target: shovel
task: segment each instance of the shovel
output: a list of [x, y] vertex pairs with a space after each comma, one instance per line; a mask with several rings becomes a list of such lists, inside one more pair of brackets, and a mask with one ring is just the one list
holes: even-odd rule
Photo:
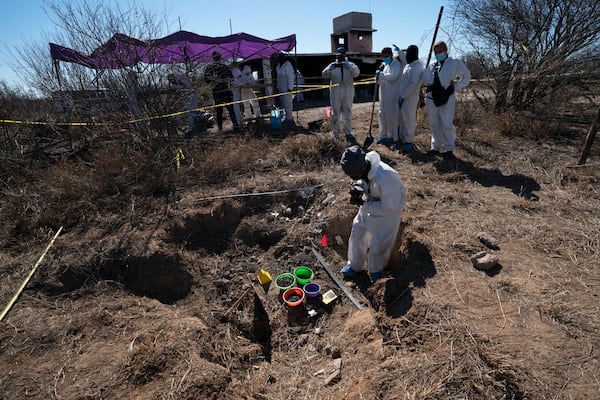
[[374, 138], [372, 134], [372, 129], [374, 113], [375, 104], [377, 96], [378, 84], [376, 80], [375, 85], [373, 97], [371, 114], [369, 128], [367, 137], [365, 139], [364, 143], [362, 147], [365, 152], [367, 151], [374, 141]]

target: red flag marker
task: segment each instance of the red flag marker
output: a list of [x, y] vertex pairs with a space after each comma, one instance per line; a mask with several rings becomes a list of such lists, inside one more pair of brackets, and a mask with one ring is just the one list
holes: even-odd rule
[[326, 245], [327, 245], [328, 242], [326, 234], [324, 234], [320, 243], [320, 246], [323, 247]]

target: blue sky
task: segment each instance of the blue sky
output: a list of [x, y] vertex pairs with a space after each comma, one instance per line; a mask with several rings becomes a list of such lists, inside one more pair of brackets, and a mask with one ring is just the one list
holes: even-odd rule
[[[232, 33], [244, 32], [267, 39], [274, 39], [295, 33], [297, 38], [297, 53], [318, 53], [330, 51], [330, 35], [333, 30], [333, 18], [353, 11], [371, 13], [373, 22], [373, 43], [374, 51], [379, 51], [383, 47], [395, 44], [403, 48], [411, 44], [419, 45], [422, 60], [427, 58], [427, 49], [431, 42], [440, 7], [444, 5], [444, 13], [438, 39], [450, 41], [453, 30], [450, 4], [448, 0], [424, 0], [407, 2], [394, 0], [360, 0], [328, 1], [308, 0], [293, 2], [271, 2], [228, 0], [207, 1], [195, 0], [137, 0], [145, 9], [165, 11], [168, 25], [165, 31], [169, 33], [182, 29], [208, 36], [223, 36]], [[5, 1], [0, 16], [0, 79], [11, 84], [19, 84], [18, 76], [11, 69], [9, 49], [24, 47], [28, 42], [43, 43], [51, 40], [59, 28], [55, 26], [47, 12], [44, 0]]]

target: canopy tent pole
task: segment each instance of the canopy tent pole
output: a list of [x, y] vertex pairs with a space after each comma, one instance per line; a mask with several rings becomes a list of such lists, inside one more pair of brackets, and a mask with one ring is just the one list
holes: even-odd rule
[[[297, 72], [298, 70], [297, 47], [295, 44], [294, 49], [294, 74], [295, 90], [297, 93], [298, 89], [298, 76]], [[299, 111], [297, 107], [296, 112], [296, 121], [300, 122], [299, 119]]]
[[104, 74], [105, 70], [96, 70], [96, 74], [94, 78], [91, 83], [96, 85], [97, 87], [98, 83], [98, 82], [102, 75]]
[[55, 73], [59, 86], [59, 90], [62, 91], [62, 86], [60, 74], [59, 63], [60, 62], [58, 59], [54, 59], [53, 62]]

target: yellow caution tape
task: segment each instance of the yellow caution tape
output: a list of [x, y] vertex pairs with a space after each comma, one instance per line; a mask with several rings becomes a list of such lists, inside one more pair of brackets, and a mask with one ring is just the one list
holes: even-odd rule
[[[188, 110], [153, 116], [143, 118], [133, 119], [121, 122], [56, 122], [54, 121], [50, 122], [4, 119], [0, 119], [0, 123], [10, 124], [33, 125], [68, 126], [105, 126], [125, 124], [134, 124], [142, 122], [168, 118], [184, 115], [192, 112], [205, 111], [220, 107], [224, 107], [235, 104], [239, 104], [247, 102], [246, 100], [235, 101], [217, 104]], [[284, 93], [280, 93], [256, 97], [256, 100], [260, 100], [274, 98], [289, 94], [295, 95], [301, 93], [326, 89], [341, 85], [339, 84], [328, 84], [324, 85], [319, 85], [299, 90], [295, 90]], [[376, 83], [373, 78], [363, 80], [354, 82], [355, 86]]]
[[175, 159], [176, 161], [176, 168], [177, 172], [179, 172], [180, 166], [180, 162], [185, 159], [185, 156], [182, 149], [180, 148], [179, 147], [176, 151]]

